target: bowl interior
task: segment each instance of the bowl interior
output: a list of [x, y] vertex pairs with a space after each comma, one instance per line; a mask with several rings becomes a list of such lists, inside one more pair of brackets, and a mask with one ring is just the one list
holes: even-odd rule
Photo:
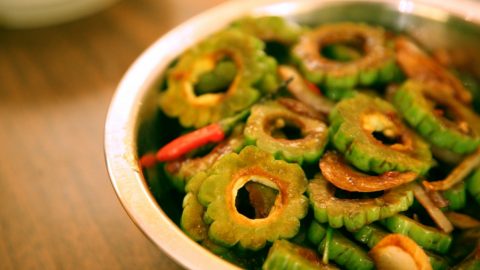
[[[292, 7], [295, 13], [285, 12], [289, 6], [285, 4], [275, 4], [255, 9], [251, 14], [260, 15], [278, 14], [305, 25], [314, 26], [324, 23], [345, 21], [364, 22], [375, 25], [379, 25], [399, 33], [404, 33], [412, 37], [429, 50], [441, 48], [452, 50], [468, 50], [472, 58], [479, 59], [480, 48], [474, 44], [480, 44], [480, 27], [476, 24], [442, 10], [433, 7], [418, 5], [414, 7], [408, 5], [412, 3], [393, 5], [389, 3], [353, 1], [327, 2], [321, 5], [315, 3]], [[139, 155], [149, 151], [153, 151], [179, 134], [181, 128], [176, 120], [167, 117], [159, 111], [155, 97], [161, 87], [162, 79], [158, 79], [145, 96], [141, 113], [138, 120], [139, 124], [137, 142]], [[148, 177], [148, 184], [159, 205], [177, 225], [181, 214], [183, 196], [167, 185], [164, 175], [160, 174]]]
[[[434, 1], [426, 0], [414, 4], [410, 1], [376, 0], [351, 1], [315, 0], [292, 1], [272, 3], [261, 3], [237, 1], [230, 2], [181, 26], [153, 45], [133, 66], [124, 78], [112, 103], [107, 120], [105, 143], [107, 162], [113, 184], [121, 201], [132, 218], [147, 235], [170, 255], [189, 268], [209, 269], [204, 260], [216, 260], [198, 248], [195, 253], [179, 255], [180, 249], [195, 248], [195, 243], [187, 238], [174, 224], [179, 224], [182, 207], [183, 195], [175, 191], [161, 171], [157, 170], [142, 172], [138, 165], [138, 157], [145, 153], [154, 151], [177, 135], [181, 129], [176, 120], [167, 117], [158, 109], [157, 96], [163, 83], [163, 74], [170, 62], [181, 54], [188, 46], [212, 33], [215, 29], [206, 30], [193, 22], [213, 20], [206, 17], [216, 14], [220, 16], [215, 22], [216, 29], [222, 28], [234, 19], [247, 15], [281, 15], [299, 23], [313, 26], [324, 23], [344, 21], [363, 22], [382, 26], [393, 31], [407, 34], [412, 37], [427, 49], [445, 48], [451, 50], [460, 50], [468, 52], [473, 64], [480, 62], [480, 48], [474, 45], [480, 44], [480, 16], [468, 18], [468, 10], [439, 8]], [[173, 48], [171, 42], [173, 36], [184, 36], [194, 32], [199, 33], [177, 49], [172, 50], [168, 57], [149, 59], [156, 55], [165, 56], [167, 53], [161, 53], [162, 47]], [[168, 243], [162, 242], [167, 238], [157, 236], [160, 232], [167, 233], [169, 238], [179, 238]], [[470, 67], [476, 75], [480, 74], [480, 64]], [[233, 266], [219, 263], [215, 267], [228, 268]], [[469, 1], [469, 4], [479, 9], [479, 5]], [[159, 226], [168, 226], [164, 229], [157, 229]], [[127, 145], [115, 149], [120, 145]], [[128, 178], [135, 177], [135, 181]], [[186, 243], [179, 244], [173, 241]]]

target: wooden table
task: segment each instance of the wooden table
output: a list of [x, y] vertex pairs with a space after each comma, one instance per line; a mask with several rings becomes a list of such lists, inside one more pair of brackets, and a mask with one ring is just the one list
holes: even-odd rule
[[107, 174], [103, 154], [103, 137], [104, 121], [110, 100], [117, 84], [128, 67], [145, 48], [161, 35], [179, 23], [209, 7], [219, 4], [222, 0], [191, 1], [187, 0], [123, 0], [110, 8], [87, 18], [63, 25], [33, 30], [0, 30], [0, 269], [177, 269], [181, 268], [148, 240], [132, 222], [117, 199]]

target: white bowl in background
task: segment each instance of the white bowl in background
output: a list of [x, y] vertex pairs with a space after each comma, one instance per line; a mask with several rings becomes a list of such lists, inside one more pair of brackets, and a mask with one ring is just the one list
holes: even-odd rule
[[0, 0], [0, 25], [13, 28], [27, 28], [47, 26], [55, 24], [74, 20], [91, 14], [111, 5], [118, 0]]

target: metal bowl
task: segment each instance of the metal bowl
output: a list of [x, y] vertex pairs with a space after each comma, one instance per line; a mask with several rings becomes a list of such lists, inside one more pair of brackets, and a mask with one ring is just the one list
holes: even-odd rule
[[155, 147], [157, 133], [170, 129], [168, 125], [157, 118], [158, 109], [156, 95], [162, 74], [169, 64], [173, 60], [189, 47], [238, 18], [247, 15], [263, 15], [272, 14], [284, 16], [304, 24], [315, 25], [325, 22], [340, 21], [361, 21], [384, 26], [393, 30], [404, 32], [413, 37], [428, 49], [446, 48], [471, 50], [472, 58], [479, 59], [480, 49], [476, 44], [480, 44], [480, 3], [466, 0], [449, 1], [429, 0], [416, 1], [402, 0], [304, 0], [298, 1], [231, 1], [203, 13], [189, 20], [163, 36], [139, 57], [124, 76], [118, 87], [110, 107], [106, 123], [105, 136], [105, 146], [106, 160], [111, 180], [121, 202], [130, 216], [149, 238], [175, 260], [189, 269], [235, 269], [236, 267], [209, 252], [187, 237], [170, 217], [181, 212], [180, 205], [175, 209], [171, 209], [167, 202], [175, 199], [171, 192], [161, 192], [166, 187], [157, 181], [154, 190], [160, 191], [155, 198], [152, 192], [152, 183], [146, 180], [138, 164], [138, 152], [151, 147]]

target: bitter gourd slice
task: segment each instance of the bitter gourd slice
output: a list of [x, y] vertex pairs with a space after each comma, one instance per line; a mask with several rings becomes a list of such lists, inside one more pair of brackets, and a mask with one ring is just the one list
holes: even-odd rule
[[322, 241], [326, 235], [327, 230], [324, 226], [319, 223], [315, 221], [312, 221], [309, 227], [307, 232], [307, 236], [308, 240], [316, 246], [318, 246]]
[[467, 189], [470, 195], [475, 198], [476, 201], [479, 205], [480, 203], [480, 168], [477, 168], [469, 177], [466, 182]]
[[303, 31], [302, 27], [290, 21], [288, 21], [284, 18], [276, 16], [265, 16], [261, 17], [246, 17], [236, 21], [232, 23], [232, 27], [240, 29], [242, 31], [252, 35], [264, 41], [275, 41], [281, 43], [285, 45], [290, 45], [296, 42]]
[[385, 231], [376, 225], [374, 224], [368, 224], [370, 225], [366, 225], [359, 230], [355, 232], [352, 233], [353, 237], [358, 241], [366, 245], [370, 248], [372, 248], [382, 239], [389, 234], [389, 233]]
[[247, 121], [244, 132], [245, 138], [248, 144], [254, 144], [259, 148], [272, 154], [276, 157], [291, 162], [296, 162], [300, 164], [304, 161], [311, 163], [317, 161], [320, 157], [327, 143], [328, 137], [328, 130], [326, 124], [316, 119], [313, 119], [289, 110], [276, 102], [271, 101], [260, 104], [254, 105], [251, 110], [251, 114]]
[[[321, 84], [327, 88], [340, 89], [352, 88], [358, 85], [369, 86], [381, 82], [391, 81], [399, 70], [395, 63], [393, 48], [386, 47], [385, 34], [383, 29], [364, 24], [346, 23], [338, 23], [336, 24], [325, 24], [301, 36], [299, 41], [293, 49], [294, 58], [298, 61], [301, 70], [307, 79], [317, 84]], [[365, 54], [361, 58], [347, 62], [335, 61], [322, 55], [322, 48], [329, 45], [344, 43], [360, 43], [359, 47], [363, 48]]]
[[[389, 233], [378, 226], [374, 224], [370, 224], [363, 227], [357, 231], [352, 233], [353, 237], [358, 241], [366, 245], [370, 248], [373, 248], [378, 242], [389, 234]], [[448, 263], [446, 259], [436, 254], [429, 251], [425, 251], [425, 252], [429, 258], [431, 266], [435, 270], [446, 270], [450, 268]]]
[[[168, 76], [168, 89], [160, 94], [159, 101], [160, 106], [168, 116], [179, 118], [181, 124], [186, 127], [194, 126], [199, 127], [232, 115], [246, 108], [255, 102], [263, 93], [276, 91], [277, 87], [276, 66], [276, 61], [263, 52], [264, 44], [261, 40], [237, 30], [225, 30], [212, 36], [183, 54]], [[216, 62], [227, 57], [235, 63], [237, 72], [233, 81], [225, 92], [211, 93], [196, 96], [194, 86], [201, 75], [214, 69]]]
[[314, 179], [310, 181], [307, 191], [314, 214], [315, 219], [320, 223], [324, 223], [328, 222], [331, 227], [338, 228], [343, 226], [350, 231], [355, 231], [367, 224], [369, 224], [377, 220], [392, 216], [399, 212], [407, 210], [413, 204], [413, 193], [408, 185], [404, 185], [387, 191], [380, 197], [376, 198], [362, 199], [344, 199], [335, 197], [335, 187], [325, 180], [322, 175], [317, 174]]
[[331, 100], [335, 102], [354, 97], [355, 95], [359, 93], [358, 91], [352, 88], [333, 89], [329, 88], [325, 88], [324, 91], [326, 97]]
[[451, 188], [442, 192], [443, 197], [448, 200], [448, 209], [451, 210], [458, 210], [464, 208], [466, 205], [466, 186], [464, 182], [462, 181]]
[[326, 56], [326, 57], [335, 61], [343, 62], [347, 62], [356, 60], [361, 58], [362, 54], [354, 48], [350, 46], [339, 44], [334, 44], [332, 45], [328, 45], [322, 48], [322, 55]]
[[403, 215], [398, 214], [391, 217], [385, 219], [381, 221], [382, 225], [392, 232], [401, 234], [405, 235], [409, 237], [422, 247], [429, 250], [435, 251], [439, 253], [444, 254], [448, 251], [452, 241], [451, 235], [444, 233], [437, 229], [433, 227], [427, 226], [420, 223]]
[[467, 154], [473, 152], [480, 144], [480, 117], [469, 108], [441, 90], [442, 85], [437, 83], [431, 83], [409, 80], [402, 85], [394, 95], [393, 102], [407, 122], [412, 126], [427, 140], [434, 145], [447, 149], [459, 154]]
[[[247, 146], [239, 154], [233, 153], [226, 155], [214, 164], [200, 188], [198, 197], [200, 202], [207, 208], [204, 220], [211, 224], [207, 233], [211, 239], [225, 246], [233, 246], [237, 244], [244, 249], [257, 250], [263, 247], [267, 241], [272, 242], [281, 238], [291, 238], [297, 233], [300, 227], [300, 219], [306, 215], [308, 208], [308, 199], [302, 194], [306, 191], [307, 180], [303, 171], [298, 164], [290, 164], [280, 160], [275, 160], [272, 155], [253, 146]], [[275, 203], [267, 217], [258, 219], [251, 219], [239, 213], [236, 207], [236, 198], [239, 190], [250, 181], [256, 182], [277, 190], [278, 194]]]
[[323, 264], [316, 252], [308, 248], [293, 244], [285, 240], [276, 240], [270, 249], [267, 257], [262, 267], [263, 270], [304, 270], [327, 269], [339, 269], [331, 265]]
[[236, 76], [237, 70], [235, 63], [233, 61], [226, 59], [228, 60], [221, 60], [217, 62], [213, 70], [209, 72], [204, 73], [199, 76], [198, 81], [195, 86], [195, 93], [197, 96], [208, 93], [212, 93], [219, 92], [227, 88], [232, 82]]
[[208, 175], [205, 171], [201, 171], [194, 176], [188, 183], [185, 188], [187, 193], [184, 198], [183, 203], [183, 210], [180, 222], [180, 225], [183, 230], [188, 236], [196, 241], [202, 241], [208, 238], [208, 226], [203, 219], [205, 211], [205, 207], [198, 202], [198, 192], [202, 183], [206, 179]]
[[187, 235], [195, 241], [200, 243], [204, 247], [212, 252], [229, 261], [242, 266], [243, 267], [248, 267], [252, 264], [258, 264], [255, 259], [251, 260], [247, 259], [240, 255], [238, 253], [235, 249], [230, 249], [214, 242], [208, 236], [208, 225], [204, 220], [205, 211], [206, 211], [205, 207], [198, 202], [198, 192], [201, 185], [208, 175], [205, 171], [201, 171], [194, 176], [187, 184], [185, 188], [187, 193], [183, 201], [183, 210], [180, 221], [180, 226]]
[[[348, 270], [352, 269], [373, 269], [374, 267], [373, 261], [369, 258], [366, 252], [359, 246], [347, 238], [338, 231], [334, 230], [328, 246], [328, 259], [333, 261], [340, 266]], [[326, 234], [327, 229], [322, 225], [314, 221], [313, 221], [309, 228], [308, 237], [310, 241], [318, 247], [320, 253], [323, 253], [325, 248]]]
[[363, 171], [381, 174], [390, 171], [411, 171], [422, 175], [432, 166], [432, 157], [428, 145], [402, 122], [393, 106], [382, 99], [358, 93], [355, 97], [341, 101], [334, 108], [329, 116], [330, 122], [330, 138], [336, 149], [343, 153], [345, 158], [353, 165]]

